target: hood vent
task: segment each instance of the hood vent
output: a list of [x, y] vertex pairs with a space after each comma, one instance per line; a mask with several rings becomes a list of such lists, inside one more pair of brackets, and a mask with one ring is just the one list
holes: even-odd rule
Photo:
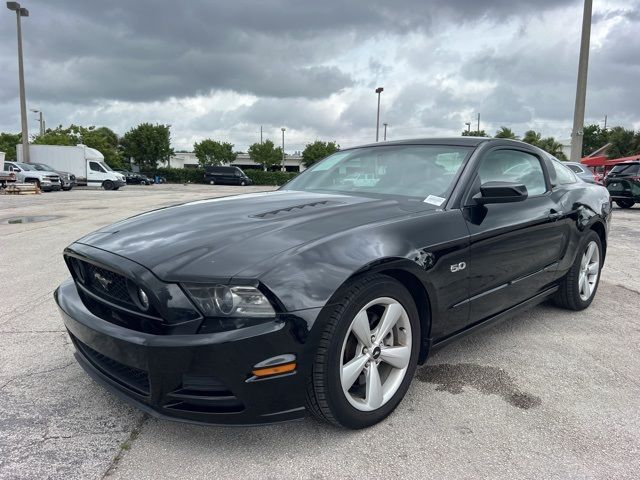
[[328, 201], [319, 201], [315, 202], [287, 207], [265, 212], [259, 214], [251, 215], [251, 217], [256, 218], [264, 219], [275, 218], [273, 217], [284, 215], [296, 213], [304, 209], [305, 210], [307, 209], [324, 207], [333, 204], [339, 204], [342, 202]]

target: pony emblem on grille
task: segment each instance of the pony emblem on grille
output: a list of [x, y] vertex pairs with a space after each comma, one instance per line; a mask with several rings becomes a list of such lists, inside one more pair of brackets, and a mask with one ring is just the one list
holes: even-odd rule
[[94, 277], [96, 281], [98, 281], [104, 290], [108, 290], [109, 286], [112, 282], [112, 281], [106, 278], [99, 273], [98, 272], [94, 272]]

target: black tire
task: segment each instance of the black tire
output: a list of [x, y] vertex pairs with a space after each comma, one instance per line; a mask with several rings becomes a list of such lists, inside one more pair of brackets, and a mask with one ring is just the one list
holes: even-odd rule
[[[560, 287], [554, 298], [556, 304], [561, 307], [567, 309], [577, 311], [585, 309], [591, 304], [596, 293], [599, 284], [602, 265], [603, 253], [601, 239], [595, 231], [590, 230], [583, 239], [578, 250], [576, 257], [572, 266], [561, 282]], [[599, 260], [598, 274], [594, 288], [590, 296], [587, 300], [583, 300], [580, 295], [579, 279], [581, 268], [581, 263], [583, 256], [591, 242], [595, 242], [598, 248]]]
[[615, 200], [615, 202], [619, 207], [624, 209], [628, 209], [633, 207], [635, 203], [633, 200], [629, 199], [623, 199], [619, 200]]
[[62, 190], [65, 191], [71, 191], [73, 187], [63, 187]]
[[113, 190], [115, 186], [113, 182], [110, 180], [105, 180], [102, 185], [105, 191], [106, 190]]
[[[314, 359], [312, 370], [307, 386], [307, 408], [317, 419], [351, 429], [365, 428], [374, 425], [388, 416], [399, 404], [409, 387], [416, 369], [421, 342], [420, 323], [418, 311], [410, 293], [400, 282], [388, 276], [377, 274], [359, 278], [347, 285], [334, 297], [335, 301], [321, 314], [326, 321]], [[402, 305], [407, 313], [411, 327], [411, 342], [412, 348], [409, 363], [403, 379], [398, 389], [389, 400], [376, 410], [370, 411], [361, 411], [352, 406], [346, 398], [341, 386], [340, 375], [342, 346], [346, 335], [348, 335], [352, 320], [368, 302], [379, 297], [391, 297]]]
[[245, 180], [241, 181], [240, 185], [242, 186], [246, 186], [246, 182], [244, 181]]

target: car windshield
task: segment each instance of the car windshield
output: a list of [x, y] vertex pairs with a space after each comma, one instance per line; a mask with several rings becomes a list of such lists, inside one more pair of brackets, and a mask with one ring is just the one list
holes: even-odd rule
[[43, 171], [53, 171], [55, 170], [51, 167], [45, 164], [33, 164], [33, 166], [36, 170]]
[[628, 171], [630, 172], [636, 169], [637, 164], [620, 164], [622, 165], [618, 165], [614, 166], [610, 173], [613, 174], [620, 174], [625, 173]]
[[367, 147], [337, 152], [311, 167], [284, 186], [283, 190], [314, 191], [326, 191], [340, 193], [387, 195], [421, 199], [433, 204], [441, 205], [449, 194], [454, 180], [472, 149], [468, 147], [432, 145], [401, 145], [393, 146]]
[[114, 171], [104, 162], [99, 162], [99, 163], [105, 170], [109, 172], [110, 171]]
[[17, 164], [22, 170], [31, 171], [35, 171], [37, 170], [33, 165], [24, 163], [17, 163]]

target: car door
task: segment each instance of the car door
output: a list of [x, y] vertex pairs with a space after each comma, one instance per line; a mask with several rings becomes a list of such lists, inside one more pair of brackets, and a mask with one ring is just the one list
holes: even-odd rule
[[87, 179], [88, 184], [101, 184], [105, 178], [105, 173], [99, 163], [95, 161], [89, 161], [89, 167], [87, 173], [88, 178]]
[[[552, 191], [546, 166], [541, 156], [533, 150], [500, 147], [496, 147], [483, 155], [476, 164], [477, 170], [465, 199], [463, 208], [470, 235], [469, 273], [470, 297], [470, 319], [472, 323], [489, 318], [537, 294], [556, 278], [554, 268], [567, 240], [566, 225], [561, 221], [563, 214], [559, 199]], [[474, 203], [473, 196], [480, 194], [480, 187], [484, 182], [514, 182], [525, 185], [528, 195], [524, 201], [479, 205]]]

